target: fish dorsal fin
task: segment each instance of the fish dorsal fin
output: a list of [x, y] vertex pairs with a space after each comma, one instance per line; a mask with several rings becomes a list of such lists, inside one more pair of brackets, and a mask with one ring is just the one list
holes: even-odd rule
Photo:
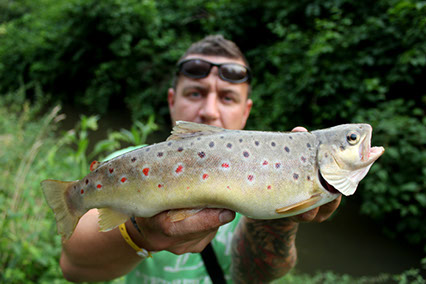
[[204, 135], [208, 135], [227, 131], [227, 130], [219, 127], [196, 123], [183, 121], [177, 121], [175, 126], [172, 131], [172, 135], [167, 138], [167, 141], [172, 140], [177, 140], [191, 138], [200, 136]]
[[99, 212], [99, 223], [100, 231], [108, 231], [113, 229], [123, 223], [127, 221], [130, 217], [123, 213], [114, 210], [109, 208], [102, 208], [98, 210]]

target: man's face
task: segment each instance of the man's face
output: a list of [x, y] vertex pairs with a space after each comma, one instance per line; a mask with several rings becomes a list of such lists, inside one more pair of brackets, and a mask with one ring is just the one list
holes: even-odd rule
[[[249, 87], [248, 83], [231, 83], [220, 79], [217, 66], [213, 66], [208, 76], [200, 79], [193, 79], [179, 74], [176, 90], [172, 88], [168, 90], [168, 101], [173, 125], [179, 120], [206, 124], [221, 127], [228, 129], [243, 129], [250, 112], [252, 105], [252, 100], [247, 98]], [[199, 58], [214, 63], [236, 63], [244, 65], [244, 61], [216, 56], [194, 55], [189, 55], [184, 59]]]

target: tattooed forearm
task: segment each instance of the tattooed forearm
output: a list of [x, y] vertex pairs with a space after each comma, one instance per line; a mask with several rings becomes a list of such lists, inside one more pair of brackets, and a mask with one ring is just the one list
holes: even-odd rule
[[258, 283], [267, 282], [280, 277], [287, 273], [295, 264], [296, 260], [296, 253], [295, 240], [298, 224], [286, 219], [278, 220], [251, 220], [245, 217], [240, 223], [234, 235], [232, 243], [232, 274], [234, 282], [239, 283]]

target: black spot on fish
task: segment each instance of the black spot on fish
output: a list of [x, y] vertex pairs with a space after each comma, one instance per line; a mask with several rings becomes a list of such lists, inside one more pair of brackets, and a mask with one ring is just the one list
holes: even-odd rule
[[249, 156], [249, 152], [248, 151], [244, 151], [243, 154], [244, 157], [248, 158]]
[[345, 148], [342, 144], [340, 147], [341, 152], [342, 151], [346, 150], [345, 149]]
[[136, 158], [134, 156], [131, 160], [131, 162], [135, 162], [136, 160]]
[[212, 140], [209, 144], [209, 147], [212, 148], [213, 148], [215, 144], [214, 143]]
[[308, 174], [307, 179], [309, 182], [311, 179], [311, 178]]
[[172, 144], [172, 142], [170, 142], [166, 145], [169, 146], [173, 145]]
[[85, 180], [86, 186], [88, 184], [89, 180], [87, 179]]
[[220, 136], [221, 139], [224, 139], [224, 136]]
[[201, 139], [201, 137], [198, 137], [197, 140], [200, 141]]
[[325, 153], [325, 158], [328, 158], [328, 153]]
[[239, 139], [239, 142], [242, 143], [243, 141], [243, 139]]
[[279, 169], [281, 167], [281, 163], [276, 163], [275, 165], [276, 169]]
[[158, 152], [157, 155], [157, 157], [161, 158], [162, 156], [163, 158], [163, 152]]
[[292, 136], [288, 136], [290, 137], [288, 138], [292, 140], [294, 138]]
[[177, 150], [178, 152], [182, 152], [183, 151], [183, 147], [179, 147]]
[[311, 147], [310, 143], [307, 143], [307, 147], [310, 148], [311, 148]]
[[230, 149], [232, 148], [232, 144], [230, 143], [229, 143], [225, 146]]
[[286, 146], [285, 145], [284, 149], [288, 154], [290, 151], [290, 149]]
[[145, 151], [148, 152], [150, 151], [150, 148], [148, 146]]
[[295, 174], [294, 172], [293, 177], [295, 180], [298, 180], [299, 176], [296, 172]]
[[271, 146], [274, 147], [276, 146], [276, 143], [275, 142], [271, 142]]
[[199, 152], [198, 155], [200, 158], [203, 158], [207, 155], [203, 152]]
[[259, 144], [259, 141], [255, 141], [255, 145], [258, 146], [259, 146], [260, 142]]
[[301, 158], [301, 161], [305, 163], [306, 161], [306, 159], [303, 155]]

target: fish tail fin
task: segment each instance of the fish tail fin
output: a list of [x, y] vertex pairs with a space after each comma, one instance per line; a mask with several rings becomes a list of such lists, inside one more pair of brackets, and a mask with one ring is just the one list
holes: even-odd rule
[[77, 215], [75, 210], [74, 210], [68, 206], [67, 197], [66, 192], [69, 187], [77, 182], [68, 182], [53, 180], [43, 180], [41, 184], [45, 198], [48, 204], [54, 212], [57, 224], [57, 228], [59, 233], [65, 240], [69, 239], [73, 232], [81, 216]]

